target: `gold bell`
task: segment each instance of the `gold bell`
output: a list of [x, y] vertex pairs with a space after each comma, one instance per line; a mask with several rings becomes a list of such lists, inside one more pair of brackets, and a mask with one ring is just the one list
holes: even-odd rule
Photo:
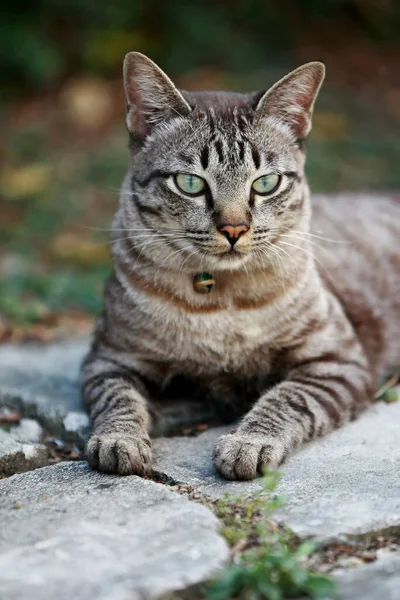
[[209, 273], [204, 272], [194, 275], [193, 285], [194, 289], [197, 293], [206, 294], [210, 293], [214, 289], [216, 284], [214, 278]]

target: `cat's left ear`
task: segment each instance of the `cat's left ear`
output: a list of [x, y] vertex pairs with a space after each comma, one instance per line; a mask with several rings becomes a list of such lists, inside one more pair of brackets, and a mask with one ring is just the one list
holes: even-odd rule
[[157, 65], [146, 56], [138, 52], [131, 52], [126, 55], [124, 62], [124, 83], [127, 105], [127, 114], [126, 118], [128, 130], [143, 140], [150, 132], [153, 126], [173, 117], [182, 116], [187, 116], [192, 109], [169, 78]]
[[325, 75], [325, 68], [322, 62], [310, 62], [296, 69], [279, 81], [263, 95], [256, 105], [256, 111], [266, 116], [274, 116], [289, 126], [297, 139], [305, 139], [311, 129], [311, 123], [313, 108], [317, 96]]

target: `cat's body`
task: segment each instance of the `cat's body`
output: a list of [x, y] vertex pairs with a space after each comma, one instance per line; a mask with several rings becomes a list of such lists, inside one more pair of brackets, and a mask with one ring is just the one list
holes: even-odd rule
[[339, 243], [317, 240], [318, 246], [313, 249], [319, 262], [317, 266], [325, 285], [338, 297], [361, 342], [368, 357], [374, 383], [394, 372], [398, 371], [400, 360], [399, 338], [400, 334], [400, 199], [367, 194], [363, 195], [352, 194], [336, 196], [313, 196], [313, 210], [312, 227], [314, 231], [322, 231], [325, 238], [344, 241]]
[[[308, 133], [312, 105], [322, 78], [321, 66], [311, 63], [267, 95], [189, 94], [182, 96], [156, 67], [141, 55], [131, 55], [125, 77], [128, 100], [128, 123], [132, 136], [133, 164], [124, 182], [119, 210], [114, 221], [113, 273], [106, 287], [104, 314], [98, 320], [93, 347], [84, 364], [82, 381], [84, 394], [95, 427], [87, 449], [90, 465], [108, 472], [145, 474], [152, 467], [148, 434], [151, 399], [176, 376], [185, 375], [220, 404], [230, 406], [236, 413], [247, 411], [235, 432], [222, 438], [215, 452], [215, 465], [228, 478], [251, 478], [267, 464], [279, 464], [296, 445], [322, 434], [356, 416], [371, 401], [377, 380], [399, 364], [400, 263], [400, 204], [375, 198], [321, 198], [316, 201], [310, 229], [310, 200], [303, 172], [304, 154], [297, 140]], [[209, 294], [198, 294], [193, 279], [202, 271], [213, 274], [216, 288]], [[174, 173], [196, 173], [194, 183], [203, 187], [196, 193], [182, 193]], [[259, 192], [258, 180], [269, 186], [268, 177], [278, 184], [271, 191]], [[288, 108], [293, 88], [296, 92], [291, 114]]]

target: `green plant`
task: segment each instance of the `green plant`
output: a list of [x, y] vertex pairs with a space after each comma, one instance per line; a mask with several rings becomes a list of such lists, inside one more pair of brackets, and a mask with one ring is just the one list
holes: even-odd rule
[[207, 588], [205, 597], [209, 600], [224, 600], [234, 598], [242, 600], [278, 600], [302, 596], [314, 598], [327, 598], [335, 595], [335, 586], [329, 578], [309, 570], [306, 565], [306, 558], [316, 549], [311, 541], [302, 542], [286, 527], [279, 526], [270, 519], [271, 513], [285, 501], [273, 495], [279, 477], [276, 472], [267, 472], [264, 476], [262, 491], [249, 500], [225, 498], [217, 503], [216, 513], [223, 523], [222, 532], [232, 549], [232, 562]]

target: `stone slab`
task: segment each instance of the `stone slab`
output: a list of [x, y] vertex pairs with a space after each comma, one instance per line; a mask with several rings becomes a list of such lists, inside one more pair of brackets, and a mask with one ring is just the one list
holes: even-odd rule
[[[0, 404], [18, 409], [23, 416], [37, 419], [48, 432], [67, 441], [72, 441], [82, 448], [88, 435], [89, 421], [81, 400], [78, 383], [80, 364], [89, 347], [89, 340], [85, 338], [72, 341], [60, 342], [47, 345], [27, 344], [23, 345], [13, 344], [0, 345]], [[152, 432], [153, 436], [167, 435], [181, 427], [204, 422], [214, 417], [209, 406], [196, 400], [177, 400], [158, 405], [159, 418]]]
[[[400, 414], [400, 402], [391, 404], [377, 403], [357, 420], [321, 439], [306, 446], [291, 457], [281, 469], [282, 477], [277, 490], [278, 494], [286, 496], [286, 504], [274, 516], [290, 525], [295, 532], [302, 536], [313, 536], [322, 541], [348, 534], [356, 535], [400, 525], [400, 436], [399, 432]], [[174, 438], [155, 440], [156, 468], [176, 480], [196, 486], [205, 494], [216, 498], [228, 493], [245, 497], [260, 488], [260, 482], [226, 482], [216, 474], [212, 464], [212, 452], [217, 439], [229, 429], [216, 427], [195, 438]]]
[[[44, 345], [28, 344], [24, 345], [6, 344], [0, 346], [0, 404], [16, 408], [25, 417], [37, 419], [44, 428], [52, 434], [73, 441], [86, 438], [89, 420], [83, 409], [78, 386], [79, 365], [88, 346], [87, 340], [78, 340], [56, 344]], [[76, 420], [71, 422], [71, 414]]]
[[209, 497], [218, 498], [227, 494], [240, 496], [244, 498], [261, 489], [260, 479], [246, 482], [230, 481], [223, 479], [216, 473], [212, 459], [214, 447], [219, 437], [229, 431], [230, 427], [214, 427], [195, 437], [180, 437], [160, 438], [153, 441], [154, 467], [157, 471], [161, 472], [177, 482], [192, 485]]
[[[400, 524], [400, 438], [398, 432], [400, 417], [400, 402], [388, 405], [379, 402], [355, 422], [306, 447], [291, 457], [283, 468], [278, 492], [287, 496], [287, 503], [276, 515], [281, 519], [287, 521], [298, 534], [323, 539], [383, 529]], [[47, 346], [0, 345], [0, 404], [6, 402], [21, 409], [25, 416], [35, 416], [53, 434], [66, 438], [84, 431], [87, 419], [80, 402], [77, 381], [80, 363], [88, 345], [87, 339]], [[215, 428], [197, 437], [164, 438], [154, 441], [156, 461], [155, 468], [176, 480], [196, 486], [206, 494], [217, 498], [228, 492], [235, 495], [246, 496], [261, 488], [259, 482], [226, 482], [216, 475], [212, 462], [212, 450], [218, 438], [227, 428]], [[164, 421], [158, 433], [169, 429], [172, 423], [196, 421], [196, 406], [184, 401], [164, 408]]]
[[94, 600], [124, 600], [138, 598], [150, 598], [197, 583], [211, 576], [227, 560], [229, 552], [225, 542], [217, 533], [218, 521], [208, 509], [169, 491], [166, 486], [134, 476], [129, 477], [107, 476], [90, 470], [85, 463], [63, 463], [0, 481], [0, 587], [2, 600]]
[[338, 574], [334, 578], [337, 582], [339, 593], [338, 600], [399, 600], [400, 596], [400, 553], [396, 553], [391, 556], [383, 558], [373, 563], [351, 570]]
[[40, 443], [43, 431], [42, 427], [33, 419], [21, 419], [19, 424], [10, 428], [9, 433], [13, 439], [22, 443]]
[[0, 477], [7, 477], [16, 473], [20, 473], [41, 467], [47, 464], [48, 460], [46, 447], [40, 444], [21, 441], [21, 438], [15, 438], [9, 433], [0, 429]]

